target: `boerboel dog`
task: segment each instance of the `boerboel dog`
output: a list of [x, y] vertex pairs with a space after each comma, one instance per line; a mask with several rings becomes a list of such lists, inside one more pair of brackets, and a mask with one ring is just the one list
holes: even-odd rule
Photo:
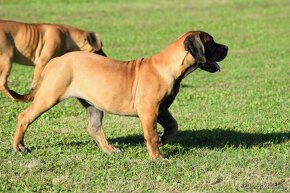
[[7, 79], [10, 73], [13, 62], [26, 65], [35, 66], [35, 67], [31, 89], [33, 89], [38, 81], [41, 73], [48, 62], [50, 60], [55, 57], [60, 56], [70, 51], [81, 51], [96, 52], [103, 55], [101, 41], [99, 35], [96, 33], [77, 29], [69, 26], [58, 24], [48, 24], [42, 23], [32, 24], [10, 21], [0, 20], [0, 91], [13, 100], [18, 100], [18, 93], [8, 89], [7, 83]]
[[[26, 101], [34, 100], [29, 107], [23, 112], [19, 114], [17, 127], [13, 143], [13, 147], [16, 152], [27, 152], [28, 150], [24, 145], [24, 134], [27, 128], [35, 119], [61, 101], [68, 98], [77, 98], [81, 103], [89, 111], [89, 121], [88, 132], [105, 153], [120, 153], [121, 151], [108, 143], [105, 137], [102, 125], [103, 111], [118, 115], [136, 116], [140, 118], [146, 143], [147, 151], [152, 158], [163, 158], [159, 151], [159, 147], [165, 145], [177, 132], [178, 126], [176, 121], [170, 113], [168, 109], [174, 100], [179, 90], [181, 80], [190, 73], [199, 68], [212, 73], [221, 70], [217, 62], [222, 61], [227, 55], [228, 47], [215, 42], [212, 36], [207, 33], [200, 31], [191, 31], [184, 34], [171, 44], [163, 51], [147, 58], [140, 58], [136, 60], [128, 61], [119, 61], [91, 53], [79, 52], [72, 52], [51, 60], [42, 73], [41, 80], [36, 87], [30, 94], [22, 95], [21, 100]], [[163, 134], [158, 136], [156, 128], [157, 123], [161, 124], [164, 128]]]

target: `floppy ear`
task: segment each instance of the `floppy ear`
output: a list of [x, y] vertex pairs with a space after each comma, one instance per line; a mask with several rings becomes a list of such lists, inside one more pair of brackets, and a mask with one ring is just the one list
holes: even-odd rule
[[197, 35], [189, 35], [189, 37], [188, 35], [184, 41], [184, 49], [189, 52], [192, 56], [194, 58], [198, 61], [205, 64], [206, 60], [205, 54], [204, 47], [201, 42], [201, 41]]
[[93, 32], [87, 32], [86, 34], [86, 38], [88, 42], [94, 49], [99, 50], [101, 49], [102, 45], [100, 38], [98, 34]]

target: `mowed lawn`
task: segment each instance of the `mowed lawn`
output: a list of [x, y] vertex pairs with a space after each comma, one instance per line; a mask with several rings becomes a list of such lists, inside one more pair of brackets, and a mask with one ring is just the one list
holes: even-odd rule
[[[74, 99], [65, 100], [43, 115], [28, 128], [25, 138], [25, 143], [32, 151], [29, 155], [15, 154], [12, 149], [12, 141], [16, 127], [18, 114], [27, 108], [29, 104], [13, 102], [0, 92], [0, 192], [7, 192], [185, 192], [290, 192], [289, 151], [289, 114], [290, 2], [286, 0], [202, 0], [176, 0], [172, 1], [142, 0], [127, 1], [35, 0], [0, 0], [0, 19], [33, 22], [61, 23], [96, 32], [101, 36], [106, 54], [113, 59], [129, 60], [152, 55], [161, 51], [186, 31], [195, 30], [202, 30], [211, 34], [217, 42], [229, 45], [228, 57], [220, 63], [222, 71], [212, 74], [198, 69], [183, 80], [179, 94], [170, 109], [179, 124], [179, 133], [167, 146], [161, 147], [161, 151], [169, 160], [152, 160], [145, 150], [142, 129], [139, 119], [105, 114], [104, 121], [105, 132], [109, 142], [123, 151], [123, 155], [105, 155], [87, 132], [88, 119], [86, 110]], [[14, 64], [9, 80], [9, 87], [21, 93], [28, 92], [33, 72], [33, 67]], [[162, 133], [162, 128], [158, 125], [158, 131]]]

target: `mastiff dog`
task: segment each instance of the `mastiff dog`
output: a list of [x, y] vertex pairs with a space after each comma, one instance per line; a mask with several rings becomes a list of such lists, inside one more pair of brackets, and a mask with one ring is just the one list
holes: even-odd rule
[[35, 66], [35, 67], [31, 89], [33, 89], [38, 81], [41, 73], [48, 62], [50, 60], [55, 57], [60, 56], [71, 51], [82, 51], [95, 52], [104, 55], [101, 48], [102, 46], [100, 38], [97, 33], [82, 30], [60, 24], [52, 24], [38, 23], [32, 24], [10, 21], [0, 20], [0, 91], [13, 100], [18, 101], [18, 93], [8, 89], [7, 80], [10, 73], [13, 62], [26, 65]]
[[[165, 145], [177, 133], [178, 127], [177, 122], [170, 113], [168, 109], [173, 102], [179, 90], [182, 79], [198, 68], [213, 73], [221, 69], [217, 62], [222, 61], [227, 55], [228, 47], [224, 45], [216, 43], [211, 35], [205, 32], [199, 31], [190, 31], [181, 36], [161, 52], [147, 58], [140, 58], [136, 60], [128, 61], [120, 61], [87, 52], [72, 52], [53, 59], [47, 64], [35, 89], [27, 95], [21, 95], [19, 100], [26, 101], [33, 101], [27, 109], [19, 114], [17, 126], [13, 142], [13, 147], [16, 152], [28, 152], [29, 150], [24, 145], [24, 135], [27, 128], [35, 119], [61, 101], [68, 98], [77, 98], [88, 111], [89, 119], [88, 132], [105, 153], [122, 153], [119, 149], [111, 145], [106, 139], [102, 124], [103, 112], [107, 112], [113, 114], [139, 117], [142, 127], [147, 151], [152, 158], [163, 158], [159, 151], [159, 147]], [[164, 132], [159, 137], [156, 128], [158, 122], [164, 128]]]

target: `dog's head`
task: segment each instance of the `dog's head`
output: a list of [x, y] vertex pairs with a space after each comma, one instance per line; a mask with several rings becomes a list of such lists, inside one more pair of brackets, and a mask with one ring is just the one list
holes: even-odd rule
[[103, 45], [101, 41], [100, 37], [97, 33], [91, 32], [87, 32], [86, 35], [86, 41], [84, 41], [88, 44], [83, 47], [87, 49], [91, 52], [101, 55], [105, 56], [107, 55], [103, 52], [102, 47]]
[[86, 32], [84, 44], [82, 48], [80, 49], [83, 51], [87, 51], [104, 56], [106, 56], [102, 49], [103, 45], [102, 41], [101, 43], [101, 39], [99, 35], [100, 34], [98, 34], [94, 32]]
[[81, 31], [83, 32], [79, 33], [80, 31], [73, 28], [69, 28], [70, 30], [70, 36], [67, 37], [66, 45], [67, 47], [67, 51], [65, 52], [76, 51], [85, 51], [94, 53], [105, 56], [107, 55], [103, 52], [102, 47], [103, 46], [99, 35], [97, 33], [93, 32]]
[[198, 67], [203, 70], [213, 73], [221, 69], [217, 62], [221, 61], [227, 56], [228, 48], [227, 46], [220, 44], [216, 43], [213, 38], [213, 37], [208, 34], [208, 33], [200, 31], [196, 31], [198, 32], [191, 32], [187, 34], [187, 36], [184, 41], [184, 49], [189, 52], [194, 59], [198, 62]]

